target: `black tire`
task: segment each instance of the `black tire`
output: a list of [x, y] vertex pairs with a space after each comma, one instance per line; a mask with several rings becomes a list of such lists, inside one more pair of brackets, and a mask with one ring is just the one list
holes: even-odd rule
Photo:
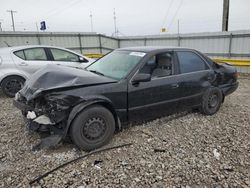
[[70, 131], [70, 135], [73, 142], [80, 148], [86, 151], [90, 151], [100, 147], [104, 145], [110, 141], [114, 133], [115, 129], [115, 122], [113, 114], [107, 109], [105, 107], [98, 105], [88, 107], [79, 114], [76, 117], [71, 125]]
[[6, 78], [2, 81], [1, 86], [3, 92], [6, 96], [10, 97], [14, 97], [17, 92], [21, 89], [22, 89], [23, 85], [24, 85], [25, 79], [19, 76], [10, 76]]
[[222, 91], [218, 88], [209, 88], [205, 93], [203, 96], [202, 103], [202, 105], [200, 109], [201, 113], [207, 115], [212, 115], [216, 113], [219, 110], [222, 103], [223, 97]]

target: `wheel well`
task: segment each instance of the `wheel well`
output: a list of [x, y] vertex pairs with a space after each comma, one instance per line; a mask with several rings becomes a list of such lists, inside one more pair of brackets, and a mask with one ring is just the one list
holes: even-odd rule
[[116, 131], [120, 130], [121, 128], [119, 117], [117, 115], [112, 105], [107, 102], [98, 102], [93, 104], [92, 104], [89, 106], [96, 105], [100, 105], [106, 108], [113, 114], [115, 121]]
[[23, 81], [27, 81], [26, 80], [23, 76], [17, 75], [9, 75], [5, 77], [1, 80], [0, 85], [1, 86], [3, 81], [8, 78], [11, 77], [18, 77], [25, 80]]

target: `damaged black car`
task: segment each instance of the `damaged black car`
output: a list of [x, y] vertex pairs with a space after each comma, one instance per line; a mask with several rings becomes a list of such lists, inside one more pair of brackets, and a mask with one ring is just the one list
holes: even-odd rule
[[24, 88], [17, 93], [14, 101], [14, 105], [21, 110], [24, 117], [28, 120], [30, 128], [37, 131], [51, 133], [52, 142], [57, 143], [69, 136], [78, 147], [84, 150], [92, 150], [100, 147], [106, 144], [112, 137], [115, 131], [123, 128], [131, 122], [149, 120], [166, 115], [171, 111], [189, 109], [199, 109], [202, 114], [209, 115], [215, 114], [219, 109], [224, 100], [225, 96], [235, 91], [238, 86], [237, 78], [238, 74], [235, 68], [228, 64], [217, 64], [203, 54], [195, 50], [183, 48], [153, 47], [135, 47], [129, 48], [117, 49], [98, 60], [83, 70], [79, 69], [54, 65], [49, 65], [45, 68], [37, 72], [26, 82]]

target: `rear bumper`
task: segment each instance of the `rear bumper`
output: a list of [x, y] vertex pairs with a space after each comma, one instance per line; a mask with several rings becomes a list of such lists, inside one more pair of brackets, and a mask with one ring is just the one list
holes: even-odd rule
[[221, 88], [223, 92], [223, 93], [225, 96], [231, 94], [232, 93], [238, 88], [239, 82], [238, 81], [236, 82], [232, 83], [234, 84], [225, 85], [227, 86], [222, 86]]

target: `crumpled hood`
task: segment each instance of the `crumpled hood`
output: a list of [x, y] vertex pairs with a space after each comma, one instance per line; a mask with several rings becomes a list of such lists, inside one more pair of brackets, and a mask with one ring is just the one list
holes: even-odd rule
[[116, 80], [106, 77], [98, 75], [82, 69], [78, 69], [74, 68], [61, 66], [57, 65], [49, 65], [44, 68], [38, 71], [31, 76], [29, 80], [27, 80], [24, 87], [23, 88], [20, 92], [20, 94], [26, 98], [28, 100], [30, 100], [34, 98], [39, 94], [44, 91], [52, 90], [57, 89], [76, 87], [83, 86], [89, 86], [102, 84], [113, 83], [117, 82]]

